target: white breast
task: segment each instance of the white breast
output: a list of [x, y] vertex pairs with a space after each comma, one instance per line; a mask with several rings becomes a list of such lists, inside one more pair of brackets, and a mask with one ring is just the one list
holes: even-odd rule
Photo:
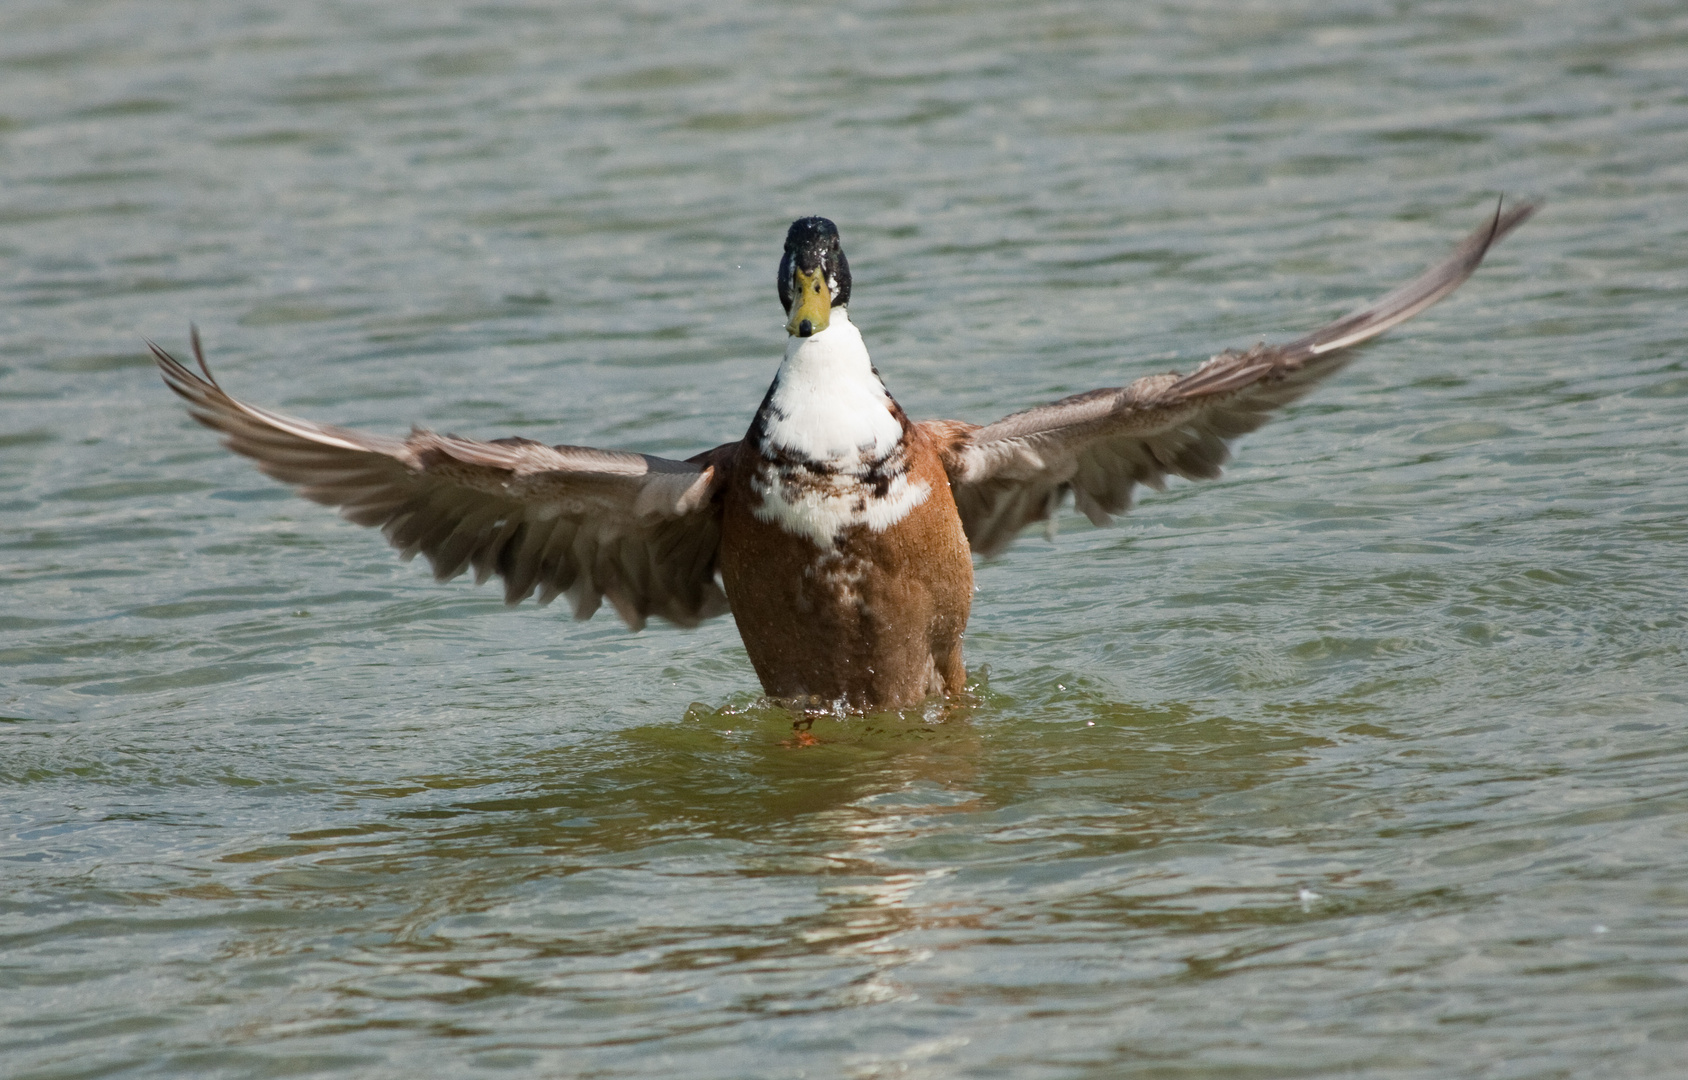
[[770, 394], [762, 431], [762, 449], [766, 460], [750, 481], [761, 500], [755, 516], [828, 548], [843, 531], [860, 524], [879, 532], [902, 520], [931, 494], [925, 481], [910, 481], [902, 447], [903, 430], [890, 396], [874, 371], [862, 338], [843, 308], [833, 310], [828, 328], [809, 338], [792, 338]]
[[813, 461], [846, 466], [865, 455], [876, 461], [891, 453], [903, 436], [901, 426], [891, 410], [891, 397], [874, 371], [859, 330], [852, 325], [844, 308], [832, 311], [828, 328], [808, 338], [790, 338], [784, 361], [773, 383], [765, 440], [772, 448]]

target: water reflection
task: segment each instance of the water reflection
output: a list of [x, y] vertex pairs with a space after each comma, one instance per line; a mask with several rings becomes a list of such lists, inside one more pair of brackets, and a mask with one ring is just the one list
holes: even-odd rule
[[[992, 704], [936, 724], [914, 716], [816, 722], [819, 745], [792, 745], [790, 714], [773, 708], [694, 709], [683, 722], [647, 725], [452, 776], [418, 775], [403, 783], [347, 786], [341, 795], [358, 824], [306, 832], [223, 856], [224, 867], [246, 867], [235, 893], [307, 916], [268, 927], [244, 945], [232, 941], [224, 957], [306, 964], [327, 935], [351, 934], [358, 945], [335, 965], [333, 1024], [390, 1022], [396, 1009], [466, 1006], [493, 997], [536, 999], [566, 1010], [583, 1044], [611, 1036], [592, 1022], [615, 1015], [614, 1038], [669, 1038], [681, 1031], [769, 1015], [870, 1007], [917, 995], [903, 973], [1029, 919], [1211, 933], [1249, 919], [1284, 920], [1285, 912], [1249, 915], [1229, 902], [1258, 894], [1259, 883], [1218, 890], [1200, 874], [1201, 851], [1262, 840], [1233, 832], [1235, 814], [1223, 804], [1290, 775], [1323, 740], [1290, 725], [1237, 724], [1192, 708], [1147, 710], [1086, 694], [1048, 702], [1042, 721]], [[643, 1014], [644, 1035], [630, 1036], [625, 1025]]]

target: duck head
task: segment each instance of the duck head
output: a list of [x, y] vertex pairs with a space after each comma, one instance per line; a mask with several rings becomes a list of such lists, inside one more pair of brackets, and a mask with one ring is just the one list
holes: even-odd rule
[[808, 337], [827, 329], [832, 308], [846, 306], [850, 298], [851, 276], [835, 224], [827, 218], [817, 216], [796, 220], [789, 228], [778, 276], [778, 289], [782, 305], [788, 315], [787, 331], [790, 336]]

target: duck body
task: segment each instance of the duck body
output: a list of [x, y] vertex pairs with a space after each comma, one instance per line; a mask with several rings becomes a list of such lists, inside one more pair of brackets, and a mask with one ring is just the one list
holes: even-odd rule
[[742, 640], [768, 694], [817, 708], [899, 707], [962, 691], [965, 680], [961, 649], [973, 588], [971, 552], [937, 446], [927, 430], [911, 423], [885, 388], [846, 309], [836, 308], [825, 330], [790, 340], [783, 364], [735, 454], [723, 500], [718, 567]]

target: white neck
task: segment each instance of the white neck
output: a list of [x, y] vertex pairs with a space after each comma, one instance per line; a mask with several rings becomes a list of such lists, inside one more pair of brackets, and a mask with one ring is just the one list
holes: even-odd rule
[[875, 372], [859, 331], [851, 322], [845, 308], [834, 308], [827, 328], [807, 338], [792, 337], [788, 342], [785, 357], [773, 383], [766, 429], [766, 440], [773, 447], [812, 461], [850, 465], [881, 460], [895, 450], [903, 435], [901, 423], [891, 411], [892, 399]]

